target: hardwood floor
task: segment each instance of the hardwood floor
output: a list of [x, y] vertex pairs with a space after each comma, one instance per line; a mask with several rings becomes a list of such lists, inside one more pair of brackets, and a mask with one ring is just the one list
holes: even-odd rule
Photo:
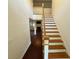
[[43, 59], [42, 46], [42, 38], [41, 29], [39, 28], [37, 28], [37, 35], [34, 35], [32, 30], [31, 32], [31, 44], [27, 51], [26, 52], [23, 58], [24, 59]]

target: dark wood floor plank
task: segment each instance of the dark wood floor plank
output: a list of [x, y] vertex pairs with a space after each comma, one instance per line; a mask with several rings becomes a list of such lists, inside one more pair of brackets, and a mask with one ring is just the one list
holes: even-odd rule
[[37, 35], [33, 35], [33, 31], [31, 31], [31, 44], [27, 51], [26, 52], [23, 58], [24, 59], [43, 59], [42, 44], [42, 38], [41, 33], [41, 29], [37, 29]]

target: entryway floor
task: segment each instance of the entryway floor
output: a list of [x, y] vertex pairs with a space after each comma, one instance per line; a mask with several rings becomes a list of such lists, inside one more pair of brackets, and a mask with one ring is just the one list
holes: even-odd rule
[[43, 59], [42, 44], [42, 33], [41, 28], [37, 28], [37, 33], [38, 34], [34, 35], [32, 30], [31, 32], [31, 45], [30, 46], [26, 52], [23, 58], [24, 59]]

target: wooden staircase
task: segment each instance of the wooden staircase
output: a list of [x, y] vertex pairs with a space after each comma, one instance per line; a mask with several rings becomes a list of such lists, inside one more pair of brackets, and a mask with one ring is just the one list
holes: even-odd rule
[[[65, 59], [69, 59], [69, 57], [67, 53], [66, 52], [66, 48], [64, 46], [63, 40], [62, 40], [59, 32], [55, 22], [54, 21], [53, 17], [45, 17], [43, 21], [42, 22], [42, 38], [43, 42], [42, 40], [44, 49], [45, 50], [45, 46], [49, 46], [46, 48], [48, 49], [47, 52], [45, 51], [43, 51], [45, 56], [44, 55], [44, 59]], [[45, 57], [46, 55], [46, 58]]]

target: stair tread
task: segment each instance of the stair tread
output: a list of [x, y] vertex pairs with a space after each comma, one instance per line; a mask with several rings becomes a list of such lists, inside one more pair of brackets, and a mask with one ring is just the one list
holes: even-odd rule
[[66, 48], [62, 45], [51, 45], [50, 44], [49, 49], [64, 49]]
[[58, 52], [56, 53], [49, 53], [48, 56], [50, 58], [69, 58], [69, 57], [66, 52]]
[[48, 41], [53, 43], [54, 42], [64, 42], [61, 40], [50, 40]]

